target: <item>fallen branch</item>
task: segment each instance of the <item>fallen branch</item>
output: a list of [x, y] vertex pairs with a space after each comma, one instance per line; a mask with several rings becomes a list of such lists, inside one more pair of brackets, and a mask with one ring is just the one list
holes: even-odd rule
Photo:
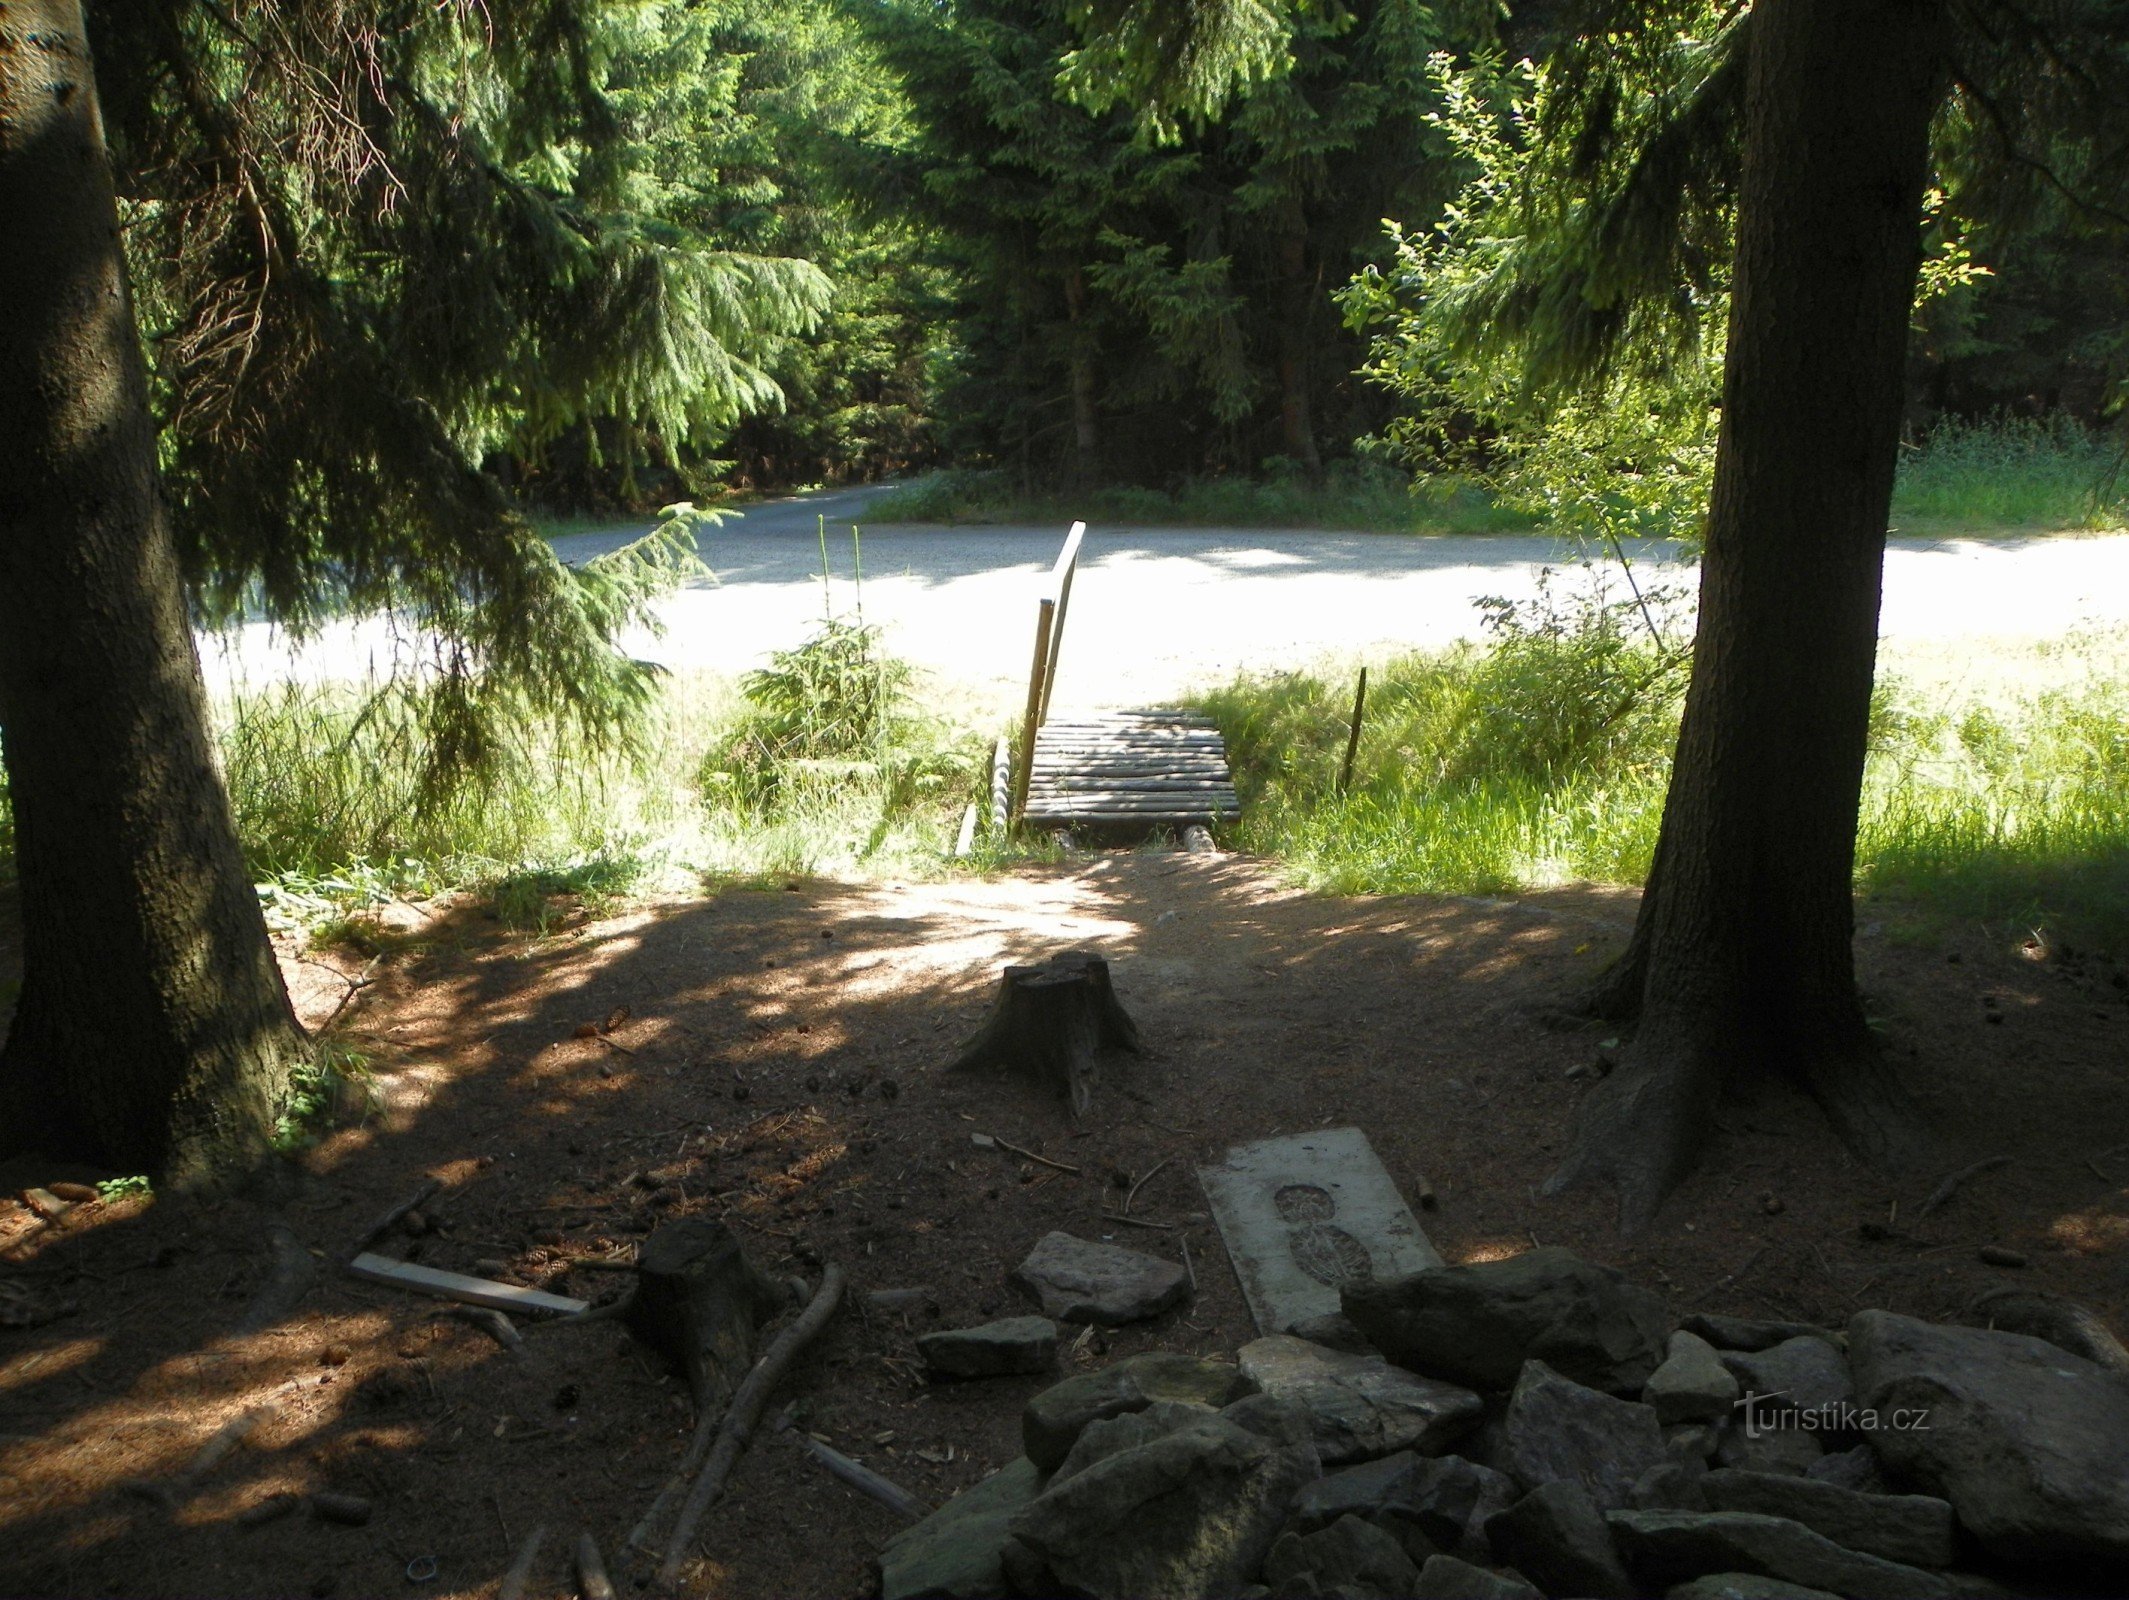
[[1143, 1186], [1171, 1162], [1173, 1156], [1163, 1158], [1131, 1185], [1126, 1195], [1122, 1210], [1124, 1214], [1128, 1215], [1136, 1195]]
[[1099, 1213], [1103, 1222], [1154, 1230], [1167, 1231], [1174, 1231], [1175, 1225], [1121, 1214], [1103, 1213]]
[[347, 1254], [346, 1261], [351, 1262], [411, 1212], [417, 1209], [441, 1190], [442, 1181], [431, 1176], [407, 1198], [400, 1201], [377, 1217], [358, 1237]]
[[787, 1407], [774, 1426], [777, 1432], [785, 1432], [834, 1475], [900, 1515], [914, 1522], [930, 1514], [931, 1508], [886, 1478], [792, 1425], [792, 1407]]
[[496, 1310], [549, 1313], [570, 1316], [590, 1311], [588, 1302], [533, 1289], [423, 1266], [364, 1252], [356, 1255], [346, 1266], [353, 1276], [395, 1287]]
[[2007, 1155], [1996, 1155], [1975, 1162], [1945, 1177], [1920, 1206], [1918, 1214], [1922, 1216], [1929, 1215], [1951, 1200], [1960, 1188], [1973, 1179], [1990, 1171], [2009, 1165], [2012, 1158]]
[[1187, 1234], [1181, 1238], [1181, 1251], [1192, 1297], [1194, 1301], [1198, 1291], [1198, 1282], [1191, 1256]]
[[279, 1414], [280, 1406], [270, 1403], [250, 1408], [228, 1419], [201, 1445], [178, 1473], [165, 1480], [129, 1479], [121, 1486], [128, 1492], [173, 1508], [192, 1492], [204, 1478], [260, 1426]]
[[1014, 1154], [1066, 1173], [1077, 1175], [1082, 1172], [1082, 1168], [1061, 1162], [1016, 1145], [994, 1135], [979, 1133], [972, 1136], [972, 1140], [979, 1148], [998, 1149]]
[[831, 1262], [806, 1309], [775, 1341], [736, 1392], [708, 1460], [680, 1512], [657, 1575], [658, 1588], [669, 1591], [677, 1581], [700, 1518], [721, 1491], [778, 1382], [797, 1357], [827, 1323], [841, 1300], [846, 1280], [842, 1266]]
[[521, 1353], [524, 1348], [524, 1339], [509, 1318], [500, 1311], [476, 1306], [454, 1306], [444, 1314], [469, 1324], [489, 1335], [497, 1344], [514, 1353]]
[[528, 1533], [520, 1547], [498, 1590], [498, 1600], [524, 1600], [529, 1585], [532, 1569], [546, 1534], [545, 1524], [538, 1524]]

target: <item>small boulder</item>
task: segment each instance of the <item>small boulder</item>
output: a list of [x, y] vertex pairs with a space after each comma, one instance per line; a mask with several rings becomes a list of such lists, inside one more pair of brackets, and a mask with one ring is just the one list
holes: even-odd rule
[[1025, 1452], [1043, 1471], [1053, 1471], [1064, 1460], [1082, 1430], [1095, 1420], [1144, 1409], [1157, 1399], [1223, 1406], [1235, 1397], [1242, 1383], [1238, 1367], [1228, 1363], [1168, 1352], [1146, 1352], [1101, 1370], [1072, 1376], [1032, 1397], [1022, 1413], [1022, 1436]]
[[1527, 1361], [1510, 1398], [1504, 1421], [1508, 1471], [1530, 1489], [1563, 1479], [1579, 1483], [1602, 1511], [1627, 1504], [1634, 1484], [1647, 1471], [1670, 1460], [1653, 1408], [1574, 1383], [1539, 1360]]
[[1651, 1469], [1636, 1481], [1629, 1495], [1628, 1508], [1639, 1510], [1710, 1510], [1701, 1487], [1707, 1475], [1705, 1464], [1695, 1460], [1690, 1465], [1681, 1461], [1674, 1461]]
[[1832, 1341], [1820, 1335], [1798, 1335], [1758, 1352], [1728, 1353], [1720, 1359], [1737, 1380], [1744, 1395], [1768, 1397], [1753, 1410], [1762, 1416], [1774, 1407], [1785, 1413], [1803, 1413], [1797, 1420], [1782, 1425], [1801, 1427], [1820, 1434], [1839, 1433], [1853, 1426], [1845, 1414], [1853, 1405], [1855, 1392], [1846, 1357]]
[[2106, 1368], [2028, 1335], [1937, 1325], [1881, 1311], [1865, 1311], [1850, 1320], [1850, 1346], [1867, 1436], [1878, 1457], [1899, 1478], [1933, 1489], [1954, 1505], [1959, 1522], [1991, 1553], [2009, 1560], [2129, 1562], [2129, 1473], [2123, 1470], [2124, 1441], [2129, 1439], [2129, 1384]]
[[1497, 1573], [1448, 1555], [1436, 1555], [1428, 1560], [1421, 1569], [1418, 1583], [1411, 1592], [1415, 1600], [1545, 1600], [1542, 1592], [1513, 1572]]
[[1712, 1422], [1668, 1426], [1664, 1431], [1666, 1446], [1674, 1458], [1682, 1462], [1704, 1463], [1716, 1455], [1724, 1429], [1722, 1425]]
[[1604, 1517], [1579, 1483], [1562, 1480], [1538, 1488], [1511, 1507], [1490, 1517], [1484, 1529], [1494, 1553], [1550, 1594], [1585, 1597], [1589, 1600], [1634, 1600], [1637, 1592], [1621, 1561]]
[[1419, 1581], [1419, 1569], [1391, 1535], [1350, 1513], [1314, 1533], [1284, 1533], [1273, 1545], [1263, 1564], [1264, 1581], [1274, 1594], [1287, 1595], [1309, 1586], [1319, 1593], [1335, 1587], [1397, 1599], [1411, 1593]]
[[1309, 1415], [1321, 1458], [1328, 1464], [1343, 1464], [1407, 1449], [1431, 1454], [1446, 1447], [1476, 1422], [1484, 1405], [1476, 1393], [1394, 1367], [1379, 1357], [1345, 1354], [1290, 1335], [1276, 1335], [1252, 1341], [1238, 1353], [1243, 1378], [1260, 1392], [1297, 1404]]
[[1884, 1493], [1885, 1484], [1879, 1471], [1875, 1454], [1869, 1445], [1863, 1444], [1846, 1451], [1828, 1454], [1811, 1463], [1803, 1475], [1812, 1480], [1866, 1493]]
[[1663, 1360], [1669, 1321], [1659, 1296], [1563, 1248], [1547, 1247], [1493, 1262], [1426, 1271], [1345, 1288], [1341, 1298], [1343, 1312], [1372, 1344], [1399, 1365], [1468, 1386], [1499, 1389], [1514, 1383], [1526, 1360], [1538, 1359], [1577, 1382], [1610, 1392], [1636, 1393]]
[[1349, 1514], [1368, 1518], [1391, 1502], [1421, 1459], [1408, 1450], [1331, 1472], [1304, 1487], [1297, 1496], [1289, 1520], [1290, 1529], [1302, 1534], [1314, 1533]]
[[1700, 1487], [1710, 1509], [1761, 1513], [1795, 1520], [1847, 1548], [1913, 1566], [1943, 1568], [1951, 1565], [1956, 1557], [1953, 1508], [1947, 1501], [1927, 1496], [1866, 1494], [1803, 1477], [1724, 1469], [1706, 1474]]
[[1804, 1476], [1825, 1454], [1819, 1435], [1801, 1428], [1761, 1426], [1756, 1420], [1749, 1424], [1734, 1420], [1721, 1428], [1712, 1462], [1719, 1466], [1761, 1472]]
[[1702, 1314], [1692, 1314], [1681, 1318], [1680, 1326], [1719, 1350], [1748, 1352], [1767, 1349], [1788, 1339], [1803, 1336], [1830, 1338], [1828, 1330], [1808, 1323]]
[[1666, 1358], [1651, 1376], [1642, 1393], [1642, 1400], [1656, 1411], [1659, 1421], [1666, 1425], [1701, 1422], [1728, 1416], [1740, 1395], [1740, 1383], [1709, 1344], [1695, 1334], [1681, 1329], [1670, 1336]]
[[1199, 1420], [1216, 1414], [1213, 1408], [1190, 1402], [1156, 1400], [1145, 1408], [1092, 1422], [1083, 1430], [1049, 1480], [1052, 1485], [1063, 1482], [1097, 1462], [1166, 1435]]
[[1379, 1355], [1378, 1351], [1349, 1319], [1339, 1312], [1332, 1312], [1296, 1321], [1284, 1331], [1294, 1336], [1336, 1351], [1359, 1355]]
[[888, 1540], [880, 1555], [881, 1600], [989, 1600], [1005, 1590], [1002, 1551], [1011, 1518], [1034, 1498], [1041, 1485], [1041, 1474], [1031, 1461], [1022, 1457], [953, 1498], [930, 1515]]
[[[1135, 1596], [1228, 1594], [1240, 1590], [1260, 1566], [1298, 1489], [1320, 1473], [1304, 1417], [1290, 1416], [1284, 1441], [1243, 1426], [1224, 1415], [1207, 1416], [1143, 1442], [1129, 1444], [1054, 1482], [1013, 1517], [1002, 1557], [1007, 1578], [1018, 1593]], [[1271, 1420], [1260, 1406], [1250, 1419], [1265, 1429]]]
[[917, 1345], [928, 1369], [938, 1376], [961, 1378], [1039, 1374], [1055, 1370], [1058, 1326], [1046, 1317], [1024, 1316], [998, 1320], [971, 1328], [938, 1331], [918, 1336]]
[[1957, 1579], [1846, 1549], [1801, 1524], [1785, 1518], [1741, 1512], [1614, 1511], [1606, 1519], [1631, 1570], [1656, 1585], [1673, 1584], [1712, 1572], [1756, 1574], [1860, 1600], [1930, 1600], [1959, 1593]]
[[1826, 1591], [1802, 1586], [1763, 1576], [1739, 1573], [1719, 1573], [1706, 1575], [1675, 1586], [1665, 1591], [1665, 1600], [1842, 1600]]
[[1188, 1277], [1182, 1265], [1116, 1245], [1082, 1240], [1061, 1231], [1046, 1234], [1010, 1276], [1012, 1282], [1036, 1297], [1045, 1316], [1068, 1322], [1091, 1322], [1113, 1327], [1149, 1318], [1180, 1303], [1189, 1293]]

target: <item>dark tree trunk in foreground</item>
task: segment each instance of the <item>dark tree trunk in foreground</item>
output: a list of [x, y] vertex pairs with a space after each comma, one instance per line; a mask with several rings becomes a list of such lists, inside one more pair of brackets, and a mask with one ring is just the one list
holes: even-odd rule
[[0, 731], [16, 822], [24, 948], [22, 996], [0, 1058], [0, 1147], [68, 1155], [184, 1187], [213, 1187], [246, 1172], [265, 1151], [276, 1101], [303, 1040], [282, 987], [210, 750], [205, 700], [175, 553], [156, 485], [155, 446], [121, 250], [112, 184], [79, 0], [0, 0], [0, 302], [8, 322], [0, 344]]
[[1306, 227], [1297, 205], [1280, 244], [1282, 314], [1278, 330], [1278, 367], [1281, 390], [1282, 452], [1301, 466], [1312, 481], [1321, 477], [1322, 460], [1314, 435], [1310, 383], [1311, 334], [1320, 280], [1309, 268]]
[[1068, 318], [1068, 365], [1074, 452], [1074, 481], [1081, 486], [1094, 484], [1099, 478], [1099, 417], [1095, 368], [1095, 337], [1085, 324], [1085, 279], [1081, 268], [1071, 267], [1064, 281]]
[[1598, 1011], [1638, 1020], [1621, 1068], [1598, 1088], [1552, 1190], [1595, 1177], [1617, 1185], [1624, 1226], [1644, 1222], [1695, 1161], [1722, 1089], [1737, 1073], [1764, 1069], [1791, 1075], [1819, 1100], [1844, 1138], [1868, 1159], [1896, 1158], [1920, 1138], [1912, 1109], [1870, 1043], [1852, 972], [1853, 861], [1873, 678], [1885, 533], [1893, 481], [1930, 121], [1944, 77], [1942, 5], [1932, 0], [1763, 0], [1754, 10], [1734, 297], [1693, 670], [1655, 862], [1632, 945], [1595, 997]]

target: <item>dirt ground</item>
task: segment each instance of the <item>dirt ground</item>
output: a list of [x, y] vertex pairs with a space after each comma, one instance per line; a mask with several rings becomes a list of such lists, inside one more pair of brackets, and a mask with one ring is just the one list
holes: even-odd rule
[[[435, 1233], [380, 1246], [438, 1265], [610, 1298], [626, 1279], [570, 1262], [625, 1253], [662, 1217], [721, 1215], [778, 1275], [844, 1262], [858, 1288], [930, 1286], [933, 1306], [894, 1319], [846, 1308], [785, 1383], [806, 1428], [934, 1504], [1016, 1455], [1019, 1407], [1044, 1379], [928, 1385], [915, 1359], [915, 1333], [1023, 1310], [1004, 1274], [1051, 1228], [1178, 1257], [1187, 1238], [1201, 1292], [1177, 1313], [1075, 1343], [1067, 1369], [1155, 1347], [1229, 1354], [1254, 1333], [1193, 1172], [1233, 1142], [1330, 1123], [1359, 1125], [1411, 1197], [1429, 1180], [1440, 1204], [1420, 1220], [1452, 1263], [1564, 1243], [1667, 1293], [1675, 1307], [1840, 1322], [1863, 1305], [1951, 1318], [1989, 1283], [2014, 1278], [2081, 1298], [2120, 1329], [2129, 1306], [2129, 981], [2119, 966], [1972, 927], [1947, 933], [1866, 905], [1859, 957], [1874, 1016], [1964, 1159], [2012, 1156], [1930, 1217], [1916, 1215], [1937, 1174], [1888, 1177], [1843, 1156], [1810, 1106], [1775, 1088], [1731, 1106], [1702, 1166], [1644, 1237], [1621, 1241], [1604, 1197], [1535, 1198], [1566, 1137], [1602, 1033], [1550, 1031], [1541, 1010], [1617, 949], [1633, 910], [1630, 894], [1571, 890], [1512, 901], [1305, 898], [1239, 857], [1093, 855], [1007, 878], [909, 886], [806, 883], [571, 917], [546, 937], [505, 934], [472, 907], [395, 908], [390, 953], [291, 953], [287, 970], [307, 1021], [325, 1017], [369, 973], [344, 1022], [374, 1063], [381, 1107], [307, 1153], [291, 1192], [268, 1201], [101, 1201], [51, 1225], [0, 1199], [0, 1292], [78, 1309], [38, 1327], [0, 1327], [0, 1592], [12, 1595], [490, 1595], [532, 1525], [551, 1529], [529, 1593], [572, 1594], [566, 1548], [588, 1528], [611, 1558], [676, 1462], [692, 1424], [684, 1391], [610, 1322], [539, 1332], [516, 1357], [435, 1302], [345, 1277], [332, 1267], [372, 1217], [436, 1174]], [[896, 1517], [829, 1476], [787, 1437], [759, 1436], [711, 1515], [689, 1592], [728, 1598], [856, 1596]], [[1086, 1125], [1022, 1084], [941, 1072], [985, 1010], [1001, 963], [1080, 945], [1104, 951], [1149, 1053], [1115, 1062]], [[280, 1218], [321, 1258], [318, 1283], [290, 1319], [249, 1337], [230, 1333], [265, 1278], [267, 1226]], [[171, 1509], [124, 1487], [175, 1473], [226, 1418], [270, 1401], [278, 1412]], [[273, 1492], [329, 1489], [373, 1498], [367, 1526], [238, 1519]], [[1074, 1173], [974, 1146], [978, 1131], [1042, 1152]], [[15, 1165], [0, 1189], [82, 1175]], [[1142, 1177], [1132, 1214], [1165, 1229], [1104, 1222]], [[2024, 1254], [2025, 1270], [1983, 1265], [1984, 1243]], [[627, 1008], [609, 1036], [578, 1036]]]

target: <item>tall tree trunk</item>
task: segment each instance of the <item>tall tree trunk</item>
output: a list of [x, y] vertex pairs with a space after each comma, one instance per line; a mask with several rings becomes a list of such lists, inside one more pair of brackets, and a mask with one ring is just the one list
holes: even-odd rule
[[1283, 453], [1301, 466], [1311, 480], [1321, 477], [1322, 461], [1314, 433], [1310, 381], [1311, 334], [1319, 281], [1309, 268], [1305, 222], [1297, 204], [1291, 210], [1280, 245], [1282, 313], [1277, 331]]
[[1853, 861], [1872, 686], [1885, 535], [1895, 464], [1907, 330], [1920, 253], [1919, 218], [1930, 122], [1944, 77], [1942, 0], [1760, 0], [1754, 12], [1733, 308], [1693, 672], [1653, 871], [1632, 946], [1594, 998], [1594, 1010], [1639, 1018], [1621, 1068], [1596, 1091], [1552, 1191], [1594, 1177], [1617, 1185], [1623, 1225], [1638, 1227], [1693, 1164], [1722, 1088], [1741, 1070], [1778, 1070], [1802, 1082], [1860, 1153], [1886, 1160], [1916, 1143], [1920, 1123], [1869, 1039], [1852, 971]]
[[1094, 483], [1099, 476], [1099, 423], [1096, 390], [1094, 341], [1085, 321], [1085, 284], [1083, 271], [1077, 265], [1069, 269], [1064, 283], [1069, 323], [1069, 378], [1074, 439], [1074, 469], [1077, 482], [1083, 485]]
[[266, 1149], [274, 1107], [303, 1040], [282, 986], [210, 749], [204, 693], [177, 561], [156, 482], [155, 448], [80, 0], [0, 0], [0, 298], [9, 322], [0, 346], [0, 733], [16, 821], [24, 935], [23, 990], [0, 1060], [0, 1144], [77, 1156], [182, 1187], [216, 1187], [250, 1169]]

